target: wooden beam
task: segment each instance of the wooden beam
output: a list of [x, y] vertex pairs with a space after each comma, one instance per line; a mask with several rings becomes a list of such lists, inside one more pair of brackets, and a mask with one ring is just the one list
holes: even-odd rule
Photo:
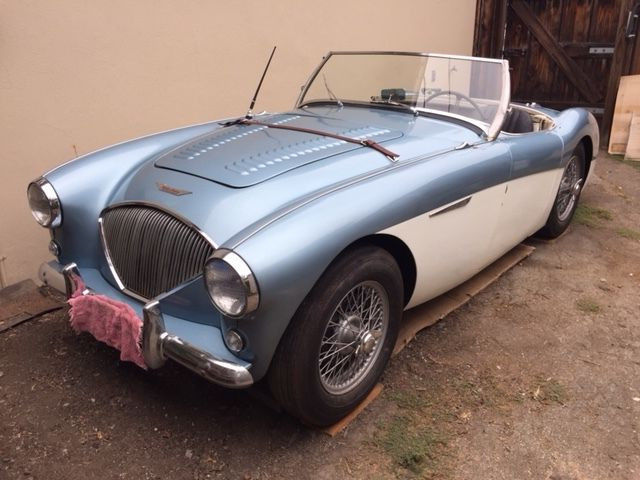
[[610, 70], [605, 103], [605, 110], [601, 127], [601, 145], [608, 145], [611, 129], [614, 109], [621, 75], [623, 75], [627, 47], [630, 42], [625, 35], [625, 30], [628, 14], [632, 7], [635, 0], [621, 0], [619, 17], [613, 57]]
[[640, 161], [640, 113], [638, 114], [633, 114], [629, 131], [629, 137], [628, 142], [626, 148], [624, 160]]
[[473, 51], [473, 56], [502, 58], [502, 52], [504, 41], [504, 34], [506, 25], [507, 5], [507, 0], [477, 0], [476, 7], [474, 36]]
[[[635, 75], [640, 74], [640, 20], [636, 20], [632, 25], [632, 30], [626, 33], [626, 22], [623, 28], [625, 28], [625, 33], [635, 34], [634, 38], [626, 36], [624, 69], [621, 75]], [[640, 2], [637, 1], [630, 6], [632, 10], [631, 15], [640, 15]]]
[[630, 128], [634, 112], [640, 112], [640, 75], [624, 76], [620, 76], [618, 89], [610, 132], [608, 146], [608, 153], [613, 154], [624, 154], [629, 140]]
[[487, 33], [484, 28], [483, 16], [484, 12], [485, 2], [484, 0], [477, 0], [476, 7], [474, 27], [473, 52], [473, 56], [484, 56], [483, 38]]
[[503, 58], [503, 52], [504, 48], [507, 13], [508, 9], [507, 0], [497, 0], [496, 13], [495, 13], [497, 20], [494, 26], [494, 40], [492, 43], [491, 57], [499, 58]]
[[602, 96], [590, 79], [574, 60], [561, 48], [558, 43], [547, 29], [539, 20], [531, 8], [523, 0], [512, 0], [510, 5], [513, 10], [532, 33], [536, 39], [553, 59], [571, 82], [590, 103], [597, 103]]

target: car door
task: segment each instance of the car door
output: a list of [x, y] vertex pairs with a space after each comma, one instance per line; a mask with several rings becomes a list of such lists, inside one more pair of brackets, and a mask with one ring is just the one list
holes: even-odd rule
[[508, 146], [512, 159], [510, 178], [506, 189], [504, 201], [494, 235], [493, 243], [497, 251], [505, 252], [544, 226], [553, 204], [562, 174], [561, 160], [563, 149], [563, 142], [554, 132], [536, 132], [518, 135], [502, 134], [497, 141]]
[[403, 240], [412, 252], [416, 265], [417, 275], [414, 293], [407, 308], [420, 304], [462, 283], [500, 256], [500, 250], [495, 244], [495, 232], [500, 218], [511, 167], [511, 156], [508, 147], [503, 142], [486, 142], [479, 145], [456, 151], [431, 160], [415, 169], [415, 175], [422, 175], [425, 180], [424, 189], [413, 194], [423, 213], [381, 232], [395, 236]]

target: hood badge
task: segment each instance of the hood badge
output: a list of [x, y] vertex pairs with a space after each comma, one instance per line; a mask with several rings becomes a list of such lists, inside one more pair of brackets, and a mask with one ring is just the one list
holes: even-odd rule
[[173, 187], [167, 184], [159, 182], [156, 182], [156, 185], [159, 190], [176, 196], [180, 196], [190, 194], [193, 192]]

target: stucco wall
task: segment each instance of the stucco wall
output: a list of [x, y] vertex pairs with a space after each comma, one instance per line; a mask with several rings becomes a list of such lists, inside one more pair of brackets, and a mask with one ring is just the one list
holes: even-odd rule
[[24, 196], [27, 183], [47, 170], [75, 156], [129, 138], [188, 124], [244, 113], [272, 45], [279, 47], [255, 110], [276, 110], [291, 107], [309, 73], [327, 50], [410, 50], [470, 54], [472, 46], [475, 0], [417, 0], [398, 2], [371, 0], [240, 0], [108, 0], [100, 1], [68, 0], [0, 0], [0, 258], [5, 257], [4, 267], [7, 284], [35, 274], [39, 263], [50, 257], [47, 251], [48, 233], [33, 221]]

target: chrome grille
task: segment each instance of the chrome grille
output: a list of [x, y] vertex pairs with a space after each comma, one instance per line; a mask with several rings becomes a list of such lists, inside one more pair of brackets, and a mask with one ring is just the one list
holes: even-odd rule
[[200, 274], [207, 258], [213, 253], [214, 249], [210, 242], [194, 227], [158, 208], [146, 205], [123, 205], [104, 210], [100, 221], [103, 246], [112, 271], [123, 288], [144, 299], [151, 299], [160, 294], [168, 291]]

